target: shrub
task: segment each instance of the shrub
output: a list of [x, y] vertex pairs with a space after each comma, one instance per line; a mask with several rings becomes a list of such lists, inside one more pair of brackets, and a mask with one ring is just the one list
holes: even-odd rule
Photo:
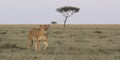
[[0, 34], [7, 34], [7, 32], [0, 32]]
[[55, 31], [54, 34], [62, 34], [64, 32], [59, 31]]
[[57, 24], [57, 22], [56, 21], [52, 21], [51, 24]]
[[22, 32], [21, 30], [21, 33], [25, 33], [24, 29]]
[[25, 48], [17, 46], [14, 44], [7, 43], [5, 44], [0, 47], [0, 49], [19, 49], [21, 50], [25, 49]]
[[96, 31], [93, 33], [98, 33], [99, 34], [103, 32], [99, 31]]

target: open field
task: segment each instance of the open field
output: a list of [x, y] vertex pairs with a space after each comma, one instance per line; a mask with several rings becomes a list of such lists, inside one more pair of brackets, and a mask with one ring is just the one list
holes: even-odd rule
[[27, 46], [28, 32], [29, 32], [31, 28], [37, 28], [40, 26], [38, 25], [30, 25], [24, 24], [26, 25], [0, 25], [0, 60], [120, 60], [120, 25], [69, 25], [65, 28], [64, 29], [62, 25], [50, 25], [48, 36], [49, 36], [49, 47], [47, 50], [43, 50], [43, 43], [41, 43], [41, 50], [39, 51], [35, 51], [34, 49], [34, 45], [32, 48], [28, 49]]

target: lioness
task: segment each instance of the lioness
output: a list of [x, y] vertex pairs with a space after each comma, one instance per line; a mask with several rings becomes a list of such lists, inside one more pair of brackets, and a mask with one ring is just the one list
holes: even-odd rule
[[28, 48], [29, 48], [33, 45], [33, 41], [35, 41], [35, 50], [38, 50], [40, 46], [40, 42], [42, 39], [45, 46], [44, 50], [45, 49], [49, 48], [48, 47], [48, 38], [47, 34], [48, 36], [47, 32], [49, 25], [40, 25], [40, 27], [38, 28], [34, 28], [30, 30], [28, 37]]

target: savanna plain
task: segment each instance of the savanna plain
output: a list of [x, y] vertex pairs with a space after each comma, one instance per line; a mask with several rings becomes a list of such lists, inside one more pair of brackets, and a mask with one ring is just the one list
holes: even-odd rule
[[50, 25], [48, 32], [48, 38], [49, 46], [47, 50], [43, 50], [44, 46], [41, 40], [40, 47], [41, 45], [41, 47], [39, 51], [35, 51], [34, 47], [34, 43], [32, 47], [28, 49], [27, 46], [28, 39], [28, 35], [29, 31], [33, 28], [37, 28], [40, 26], [37, 24], [25, 24], [17, 25], [19, 24], [14, 24], [12, 25], [0, 25], [0, 60], [120, 60], [120, 25], [67, 25], [65, 29], [63, 26], [64, 25]]

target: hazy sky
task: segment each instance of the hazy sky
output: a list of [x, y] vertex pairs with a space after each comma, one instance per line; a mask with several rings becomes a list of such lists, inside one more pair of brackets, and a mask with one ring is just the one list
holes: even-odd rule
[[120, 24], [120, 0], [0, 0], [0, 24], [49, 24], [52, 22], [50, 21], [55, 21], [59, 24], [62, 24], [64, 20], [64, 18], [61, 14], [61, 13], [56, 12], [56, 8], [62, 7], [65, 6], [72, 6], [79, 7], [80, 9], [79, 13], [74, 14], [73, 16], [68, 19], [67, 24]]

